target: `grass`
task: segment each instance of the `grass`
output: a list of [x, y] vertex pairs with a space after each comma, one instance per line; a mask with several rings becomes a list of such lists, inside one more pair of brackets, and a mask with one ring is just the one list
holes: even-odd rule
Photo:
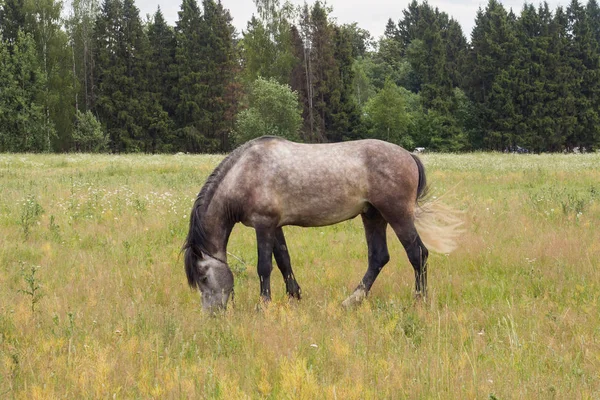
[[[445, 155], [423, 155], [433, 196], [443, 196], [446, 203], [465, 212], [465, 230], [458, 250], [448, 256], [435, 254], [430, 257], [429, 281], [430, 297], [426, 303], [413, 302], [414, 274], [398, 241], [388, 232], [392, 259], [382, 272], [366, 302], [356, 310], [344, 311], [339, 305], [359, 282], [366, 268], [366, 246], [360, 219], [324, 228], [286, 228], [287, 241], [304, 298], [300, 303], [288, 301], [277, 269], [272, 280], [273, 303], [262, 312], [255, 311], [259, 293], [254, 231], [237, 225], [229, 245], [231, 267], [235, 274], [235, 303], [224, 315], [213, 317], [202, 314], [198, 295], [188, 289], [179, 250], [187, 232], [188, 216], [194, 197], [222, 156], [182, 156], [0, 155], [0, 398], [189, 398], [350, 399], [383, 398], [591, 399], [600, 396], [600, 155], [515, 155], [493, 154]], [[35, 286], [37, 297], [27, 294]]]

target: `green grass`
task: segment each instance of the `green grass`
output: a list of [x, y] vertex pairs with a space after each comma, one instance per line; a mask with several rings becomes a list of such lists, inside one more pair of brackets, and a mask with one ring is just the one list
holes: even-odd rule
[[273, 302], [261, 312], [255, 311], [259, 296], [254, 232], [236, 225], [229, 245], [230, 263], [235, 275], [235, 303], [224, 315], [213, 317], [202, 314], [199, 296], [188, 289], [179, 250], [187, 232], [188, 214], [198, 190], [222, 156], [178, 156], [0, 155], [0, 398], [271, 398], [393, 399], [414, 398], [554, 399], [599, 398], [600, 386], [600, 155], [514, 155], [492, 154], [450, 155], [423, 155], [433, 196], [464, 212], [465, 228], [457, 250], [449, 256], [433, 254], [430, 258], [428, 302], [413, 302], [414, 274], [398, 241], [388, 232], [392, 259], [382, 272], [366, 302], [355, 310], [345, 311], [339, 305], [355, 287], [366, 270], [366, 245], [360, 219], [325, 228], [285, 228], [295, 273], [304, 293], [301, 302], [288, 302], [278, 270], [272, 280]]

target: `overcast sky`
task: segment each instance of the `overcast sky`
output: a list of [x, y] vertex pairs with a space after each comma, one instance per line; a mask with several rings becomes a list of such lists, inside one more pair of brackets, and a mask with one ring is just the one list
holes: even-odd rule
[[[375, 39], [383, 34], [387, 20], [391, 17], [396, 23], [403, 16], [402, 11], [407, 8], [411, 0], [328, 0], [327, 4], [333, 7], [332, 17], [336, 19], [338, 24], [357, 22], [360, 27], [369, 31]], [[462, 25], [464, 35], [470, 40], [476, 14], [479, 7], [485, 8], [488, 0], [457, 0], [453, 1], [447, 0], [441, 1], [429, 0], [430, 5], [439, 9], [455, 19]], [[181, 0], [136, 0], [136, 4], [140, 9], [140, 14], [143, 18], [148, 14], [154, 14], [159, 4], [165, 17], [170, 24], [174, 25], [181, 4]], [[246, 28], [247, 22], [255, 11], [255, 6], [253, 0], [222, 0], [223, 5], [230, 10], [233, 19], [233, 23], [239, 32]], [[524, 0], [501, 0], [507, 10], [511, 8], [518, 15], [524, 4]], [[551, 9], [555, 10], [558, 5], [567, 6], [569, 0], [549, 0], [548, 3]], [[294, 4], [303, 4], [305, 0], [290, 0]], [[309, 0], [309, 4], [313, 4], [315, 0]], [[537, 0], [533, 4], [540, 4]]]

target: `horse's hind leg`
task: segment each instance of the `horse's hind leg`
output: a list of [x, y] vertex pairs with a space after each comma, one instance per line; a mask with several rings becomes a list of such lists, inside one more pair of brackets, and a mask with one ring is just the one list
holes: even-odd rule
[[384, 265], [389, 261], [389, 255], [386, 236], [387, 221], [382, 216], [379, 211], [371, 207], [367, 212], [361, 215], [365, 231], [368, 248], [368, 269], [364, 276], [352, 295], [347, 298], [342, 304], [345, 308], [359, 303], [365, 298]]
[[415, 294], [417, 298], [426, 297], [427, 293], [427, 268], [428, 250], [423, 243], [414, 225], [412, 219], [408, 219], [401, 223], [390, 223], [395, 232], [405, 249], [410, 262], [414, 268], [415, 274]]
[[295, 278], [291, 265], [290, 257], [288, 251], [283, 231], [281, 227], [278, 227], [275, 233], [275, 238], [273, 252], [276, 262], [283, 276], [286, 286], [286, 291], [289, 296], [297, 299], [301, 299], [301, 290]]
[[272, 269], [273, 248], [275, 240], [275, 231], [272, 229], [256, 228], [258, 255], [258, 261], [257, 270], [260, 281], [260, 288], [261, 300], [265, 301], [269, 301], [271, 298], [270, 281], [270, 277]]

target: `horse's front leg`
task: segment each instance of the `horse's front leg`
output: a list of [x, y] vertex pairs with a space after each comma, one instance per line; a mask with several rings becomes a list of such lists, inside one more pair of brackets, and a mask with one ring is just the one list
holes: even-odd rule
[[286, 287], [286, 291], [289, 297], [300, 299], [301, 297], [301, 290], [295, 278], [292, 268], [289, 254], [283, 231], [281, 227], [276, 229], [273, 252], [276, 262], [283, 276]]
[[260, 295], [262, 301], [270, 301], [271, 297], [270, 278], [272, 267], [273, 248], [275, 240], [275, 229], [263, 228], [256, 227], [256, 232], [257, 240], [258, 260], [257, 269], [260, 281]]

